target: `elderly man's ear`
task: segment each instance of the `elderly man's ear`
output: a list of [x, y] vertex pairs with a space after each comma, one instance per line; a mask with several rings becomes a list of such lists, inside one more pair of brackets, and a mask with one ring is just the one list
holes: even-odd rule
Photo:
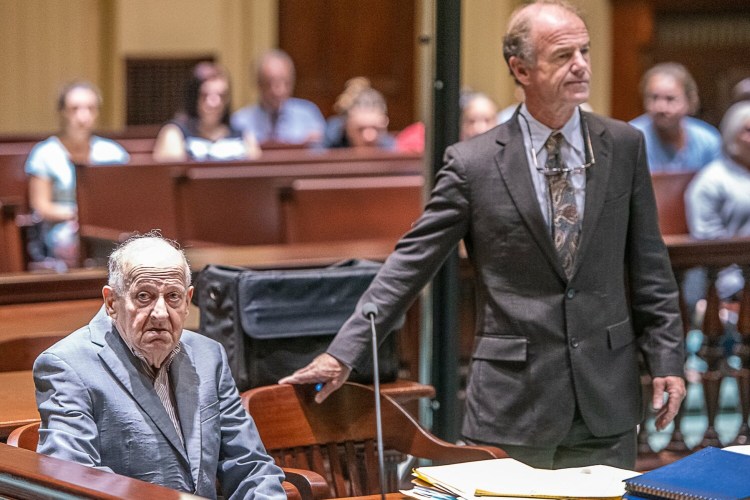
[[105, 285], [102, 290], [105, 308], [108, 315], [112, 318], [116, 318], [116, 312], [114, 306], [116, 295], [114, 289], [108, 285]]
[[[187, 293], [187, 302], [188, 306], [190, 305], [195, 288], [192, 285], [188, 288]], [[188, 311], [189, 313], [189, 308]]]

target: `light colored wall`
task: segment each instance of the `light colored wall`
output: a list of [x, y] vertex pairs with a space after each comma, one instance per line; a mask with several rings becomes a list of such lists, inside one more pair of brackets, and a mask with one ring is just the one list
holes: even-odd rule
[[[0, 95], [4, 96], [0, 112], [0, 133], [47, 132], [57, 128], [54, 101], [61, 83], [79, 77], [91, 80], [102, 88], [104, 101], [99, 128], [114, 129], [122, 127], [125, 115], [124, 62], [126, 57], [214, 54], [228, 69], [233, 78], [233, 104], [237, 107], [256, 100], [255, 86], [249, 74], [250, 62], [265, 50], [277, 44], [278, 0], [225, 0], [214, 2], [197, 0], [1, 0], [0, 8], [0, 67], [8, 69], [0, 80]], [[462, 82], [493, 97], [502, 108], [513, 101], [513, 84], [501, 55], [501, 40], [509, 14], [521, 0], [464, 0], [462, 8]], [[587, 13], [592, 41], [592, 62], [594, 69], [591, 104], [597, 112], [606, 114], [609, 110], [609, 81], [611, 72], [610, 9], [608, 0], [575, 0]], [[417, 45], [417, 108], [421, 116], [429, 108], [428, 95], [431, 91], [430, 46]], [[434, 20], [434, 4], [427, 0], [417, 0], [420, 17], [419, 33], [429, 34]]]
[[251, 61], [261, 52], [277, 45], [277, 0], [224, 0], [220, 2], [207, 2], [203, 0], [117, 0], [115, 58], [117, 66], [112, 90], [117, 102], [122, 103], [113, 121], [116, 127], [124, 124], [124, 62], [127, 57], [212, 55], [227, 68], [232, 78], [232, 101], [237, 108], [255, 99], [255, 85], [250, 82], [249, 70]]
[[101, 87], [105, 99], [98, 126], [103, 129], [117, 129], [123, 126], [125, 118], [125, 59], [130, 56], [145, 57], [213, 55], [226, 66], [233, 77], [233, 101], [236, 107], [255, 100], [255, 92], [249, 78], [250, 61], [261, 52], [277, 44], [277, 0], [223, 0], [219, 2], [190, 0], [1, 0], [0, 8], [0, 67], [8, 69], [0, 80], [0, 95], [4, 96], [0, 110], [0, 133], [46, 133], [56, 130], [58, 123], [54, 102], [61, 84], [72, 79], [85, 78]]
[[2, 0], [0, 6], [0, 65], [3, 70], [0, 87], [0, 133], [48, 132], [57, 129], [58, 119], [54, 108], [57, 95], [63, 83], [80, 78], [98, 82], [101, 68], [98, 47], [100, 36], [100, 2], [93, 0], [48, 1], [43, 0]]
[[[461, 71], [462, 85], [486, 93], [495, 99], [500, 109], [513, 103], [514, 84], [502, 55], [502, 37], [505, 31], [509, 14], [522, 2], [518, 0], [465, 0], [462, 4], [462, 32]], [[573, 3], [583, 10], [588, 24], [592, 48], [591, 53], [593, 73], [590, 104], [597, 113], [608, 114], [610, 98], [609, 92], [611, 73], [611, 8], [608, 0], [573, 0]]]

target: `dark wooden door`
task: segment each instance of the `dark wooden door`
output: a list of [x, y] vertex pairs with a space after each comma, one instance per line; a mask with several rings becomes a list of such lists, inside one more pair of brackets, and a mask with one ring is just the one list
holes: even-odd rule
[[750, 49], [750, 5], [747, 1], [727, 0], [613, 0], [613, 58], [611, 115], [617, 118], [628, 120], [642, 113], [642, 102], [638, 86], [642, 74], [651, 66], [660, 62], [672, 61], [683, 63], [697, 82], [701, 103], [697, 116], [717, 126], [730, 103], [731, 88], [740, 80], [750, 76], [750, 61], [747, 56]]
[[373, 87], [384, 94], [389, 108], [390, 129], [398, 130], [415, 121], [414, 76], [416, 37], [415, 1], [409, 0], [279, 0], [279, 44], [294, 60], [297, 71], [296, 96], [308, 99], [316, 103], [326, 117], [334, 114], [333, 105], [337, 96], [343, 91], [345, 82], [354, 76], [364, 76], [370, 79]]

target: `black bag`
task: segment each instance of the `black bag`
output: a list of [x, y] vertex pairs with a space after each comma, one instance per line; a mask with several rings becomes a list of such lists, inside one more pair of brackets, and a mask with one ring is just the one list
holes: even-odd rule
[[[337, 331], [354, 311], [359, 299], [378, 271], [380, 264], [370, 261], [350, 260], [325, 268], [295, 270], [255, 271], [237, 267], [208, 265], [198, 275], [194, 300], [200, 311], [200, 333], [220, 342], [227, 351], [230, 368], [240, 391], [259, 386], [273, 384], [283, 377], [306, 365], [326, 349]], [[397, 335], [391, 333], [379, 347], [379, 367], [381, 382], [394, 381], [398, 374], [398, 360]], [[361, 372], [352, 372], [350, 380], [365, 383], [372, 382], [372, 365], [370, 361]]]

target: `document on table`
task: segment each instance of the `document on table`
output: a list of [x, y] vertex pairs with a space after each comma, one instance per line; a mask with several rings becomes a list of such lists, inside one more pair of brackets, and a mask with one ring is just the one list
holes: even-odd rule
[[[429, 495], [430, 491], [436, 494], [429, 498], [450, 498], [475, 499], [483, 497], [499, 497], [505, 500], [537, 498], [548, 499], [620, 499], [625, 492], [623, 480], [636, 476], [636, 472], [603, 465], [555, 470], [536, 469], [510, 458], [506, 458], [430, 467], [421, 467], [414, 470], [414, 475], [423, 482], [414, 487], [418, 495]], [[414, 498], [427, 498], [429, 496], [414, 496]], [[449, 497], [441, 497], [440, 493]]]

